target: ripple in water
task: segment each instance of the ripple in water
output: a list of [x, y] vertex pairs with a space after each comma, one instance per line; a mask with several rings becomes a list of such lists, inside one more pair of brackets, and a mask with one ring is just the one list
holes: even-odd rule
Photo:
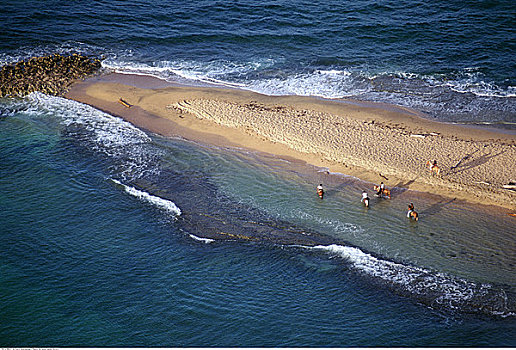
[[[504, 288], [488, 284], [479, 284], [444, 274], [384, 259], [342, 240], [271, 215], [264, 211], [248, 204], [236, 201], [222, 193], [210, 179], [210, 175], [205, 173], [191, 163], [198, 160], [183, 161], [182, 166], [190, 167], [189, 171], [175, 171], [170, 169], [176, 165], [173, 157], [167, 156], [167, 161], [163, 162], [163, 157], [168, 154], [166, 144], [156, 143], [145, 133], [124, 121], [79, 103], [40, 94], [32, 94], [29, 98], [29, 110], [34, 113], [45, 113], [59, 116], [58, 121], [64, 128], [64, 135], [78, 144], [110, 159], [112, 164], [111, 170], [113, 183], [123, 188], [126, 193], [161, 210], [174, 219], [172, 224], [177, 225], [188, 237], [208, 243], [218, 240], [233, 240], [287, 246], [303, 246], [343, 258], [361, 275], [431, 307], [455, 311], [487, 314], [495, 316], [508, 317], [515, 315], [514, 297], [506, 292]], [[345, 231], [357, 231], [357, 226], [351, 223], [341, 222]]]

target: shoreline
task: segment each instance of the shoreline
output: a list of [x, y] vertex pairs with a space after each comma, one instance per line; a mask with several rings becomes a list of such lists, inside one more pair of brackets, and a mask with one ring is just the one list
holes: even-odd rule
[[[501, 187], [516, 178], [516, 135], [492, 130], [438, 122], [421, 118], [421, 113], [402, 107], [379, 103], [348, 100], [332, 100], [314, 97], [290, 96], [269, 96], [238, 89], [214, 87], [198, 87], [173, 84], [157, 78], [138, 75], [110, 73], [74, 83], [64, 97], [81, 102], [122, 118], [151, 132], [164, 136], [180, 136], [186, 139], [217, 146], [242, 148], [272, 154], [281, 158], [300, 160], [309, 164], [327, 169], [332, 173], [340, 173], [376, 184], [383, 181], [389, 189], [400, 187], [466, 201], [472, 203], [502, 207], [512, 212], [516, 212], [516, 193]], [[432, 176], [426, 167], [426, 161], [438, 160], [442, 176]], [[121, 97], [130, 107], [118, 102]]]

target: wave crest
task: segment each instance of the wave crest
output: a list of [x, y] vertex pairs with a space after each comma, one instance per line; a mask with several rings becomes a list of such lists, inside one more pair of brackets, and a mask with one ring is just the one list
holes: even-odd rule
[[175, 216], [181, 215], [181, 210], [177, 207], [175, 203], [169, 200], [161, 198], [162, 197], [155, 196], [144, 191], [139, 190], [133, 187], [126, 185], [115, 179], [110, 179], [115, 183], [123, 187], [125, 191], [129, 194], [141, 200], [149, 203], [168, 212], [173, 214]]
[[324, 251], [342, 258], [351, 264], [354, 269], [378, 281], [379, 280], [388, 285], [400, 294], [415, 298], [419, 301], [434, 308], [444, 308], [450, 310], [471, 313], [484, 313], [492, 316], [509, 317], [516, 316], [514, 301], [509, 299], [504, 289], [487, 284], [481, 284], [416, 267], [401, 264], [377, 258], [364, 252], [357, 248], [338, 245], [331, 245], [327, 246], [316, 246], [311, 249]]

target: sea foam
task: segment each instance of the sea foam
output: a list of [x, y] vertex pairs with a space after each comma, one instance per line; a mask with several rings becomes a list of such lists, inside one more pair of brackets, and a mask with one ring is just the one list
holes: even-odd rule
[[316, 246], [308, 249], [324, 251], [344, 259], [357, 271], [391, 286], [395, 290], [401, 294], [410, 296], [432, 307], [443, 308], [464, 312], [479, 312], [502, 317], [514, 317], [515, 313], [508, 304], [508, 297], [503, 289], [487, 284], [471, 282], [461, 278], [455, 277], [421, 268], [380, 259], [362, 251], [359, 248], [339, 245], [330, 245], [328, 246]]
[[403, 88], [409, 93], [414, 89], [421, 89], [420, 93], [426, 96], [434, 94], [438, 96], [444, 88], [460, 93], [470, 93], [479, 97], [489, 97], [510, 98], [516, 96], [514, 86], [502, 87], [491, 81], [475, 68], [468, 68], [450, 73], [448, 75], [433, 73], [426, 74], [402, 71], [377, 71], [348, 67], [333, 67], [303, 71], [287, 70], [280, 68], [284, 62], [272, 59], [261, 59], [245, 62], [233, 62], [224, 60], [204, 62], [190, 61], [163, 61], [147, 63], [123, 60], [114, 57], [103, 61], [103, 67], [121, 73], [148, 75], [167, 80], [183, 80], [232, 87], [238, 87], [269, 95], [289, 95], [316, 96], [325, 98], [364, 97], [371, 95], [378, 98], [380, 92], [389, 92], [397, 95]]
[[141, 200], [149, 203], [168, 212], [169, 212], [176, 216], [181, 215], [181, 210], [177, 207], [175, 203], [169, 200], [156, 196], [150, 194], [144, 191], [139, 190], [133, 187], [126, 185], [115, 179], [110, 179], [115, 183], [123, 187], [126, 192], [131, 195]]
[[156, 157], [159, 157], [161, 151], [152, 147], [151, 139], [147, 134], [130, 123], [120, 118], [101, 111], [85, 104], [59, 97], [51, 96], [36, 92], [29, 95], [27, 99], [26, 111], [30, 113], [44, 114], [51, 118], [55, 118], [58, 123], [63, 127], [62, 134], [74, 142], [79, 142], [89, 149], [107, 155], [115, 160], [118, 175], [128, 179], [139, 178], [145, 174], [156, 173], [160, 171], [156, 164]]
[[193, 240], [199, 241], [205, 243], [211, 243], [215, 241], [214, 239], [203, 238], [196, 236], [192, 234], [189, 234], [190, 238], [195, 239]]
[[121, 148], [129, 145], [149, 142], [150, 138], [147, 134], [124, 120], [101, 111], [85, 104], [59, 97], [51, 96], [37, 92], [31, 93], [28, 97], [40, 111], [48, 112], [60, 117], [63, 125], [69, 126], [73, 124], [77, 124], [82, 126], [94, 135], [94, 141], [100, 145], [109, 148], [119, 147]]

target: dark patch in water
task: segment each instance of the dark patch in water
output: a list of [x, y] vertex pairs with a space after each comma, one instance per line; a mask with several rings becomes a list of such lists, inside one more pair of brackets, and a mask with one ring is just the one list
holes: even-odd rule
[[168, 170], [150, 179], [139, 179], [133, 184], [160, 197], [170, 199], [180, 207], [183, 213], [177, 220], [184, 231], [199, 237], [221, 240], [236, 239], [265, 242], [284, 245], [299, 245], [310, 246], [336, 244], [349, 245], [349, 243], [339, 240], [333, 237], [295, 226], [288, 222], [280, 220], [271, 220], [267, 214], [255, 208], [234, 201], [227, 197], [220, 194], [215, 185], [211, 183], [206, 175], [197, 173], [181, 174]]
[[[182, 211], [173, 224], [181, 231], [198, 237], [222, 241], [233, 240], [265, 244], [310, 247], [321, 246], [324, 254], [334, 254], [355, 273], [377, 285], [436, 309], [503, 317], [514, 316], [516, 312], [515, 296], [510, 286], [497, 286], [480, 284], [418, 268], [402, 262], [396, 262], [352, 245], [335, 237], [304, 228], [284, 220], [273, 219], [264, 211], [236, 201], [223, 194], [210, 179], [210, 175], [194, 167], [184, 171], [174, 170], [175, 161], [166, 160], [176, 156], [174, 148], [158, 142], [112, 143], [99, 141], [96, 133], [80, 124], [71, 123], [63, 129], [62, 147], [68, 149], [71, 159], [94, 158], [105, 160], [100, 162], [108, 173], [122, 183], [175, 203]], [[179, 150], [178, 157], [188, 160], [189, 149], [185, 149], [186, 154]], [[329, 246], [338, 248], [334, 251], [323, 248]], [[343, 255], [339, 249], [345, 249]]]
[[[282, 220], [271, 219], [269, 215], [256, 208], [236, 202], [221, 194], [206, 174], [195, 170], [186, 175], [169, 170], [162, 170], [159, 174], [140, 178], [131, 184], [149, 193], [172, 201], [181, 208], [182, 212], [176, 223], [181, 231], [198, 237], [219, 240], [234, 240], [279, 245], [312, 247], [334, 245], [353, 248], [351, 244], [334, 237], [303, 228]], [[365, 254], [371, 257], [371, 266], [365, 269], [355, 266], [355, 261], [342, 260], [353, 271], [372, 283], [433, 308], [444, 311], [487, 315], [491, 317], [513, 317], [516, 313], [516, 297], [509, 286], [489, 285], [471, 282], [436, 272], [422, 269], [381, 257], [374, 253], [355, 247]]]

